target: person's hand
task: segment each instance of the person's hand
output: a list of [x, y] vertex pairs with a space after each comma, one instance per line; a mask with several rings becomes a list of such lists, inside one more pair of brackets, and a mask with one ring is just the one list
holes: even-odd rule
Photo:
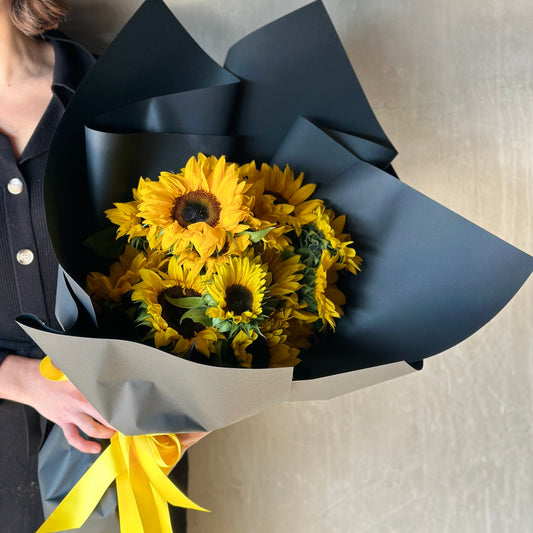
[[177, 434], [182, 447], [182, 457], [186, 450], [195, 444], [210, 433], [208, 432], [196, 432], [194, 433], [181, 433]]
[[83, 431], [88, 437], [98, 439], [109, 439], [116, 432], [77, 389], [70, 381], [51, 381], [40, 374], [39, 367], [40, 361], [17, 356], [9, 355], [0, 366], [0, 397], [27, 404], [34, 408], [43, 416], [61, 427], [66, 439], [70, 445], [85, 453], [98, 453], [102, 450], [99, 443], [85, 439], [80, 435], [79, 430]]

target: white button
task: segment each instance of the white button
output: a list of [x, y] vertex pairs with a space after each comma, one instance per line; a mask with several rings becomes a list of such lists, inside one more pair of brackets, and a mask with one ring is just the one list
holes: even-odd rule
[[22, 265], [28, 265], [32, 263], [34, 259], [34, 255], [32, 251], [28, 249], [22, 249], [17, 252], [16, 258], [18, 262]]
[[14, 195], [17, 195], [23, 192], [24, 188], [24, 183], [18, 178], [12, 178], [8, 183], [7, 188], [10, 193]]

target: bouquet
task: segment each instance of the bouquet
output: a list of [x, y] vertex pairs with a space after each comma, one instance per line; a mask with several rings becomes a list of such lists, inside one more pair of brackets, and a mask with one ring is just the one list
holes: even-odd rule
[[[49, 155], [45, 186], [49, 230], [63, 270], [58, 288], [58, 316], [67, 333], [52, 331], [32, 317], [22, 317], [19, 322], [112, 426], [129, 436], [218, 429], [287, 400], [326, 399], [422, 368], [422, 360], [455, 345], [479, 329], [505, 305], [533, 271], [533, 259], [399, 181], [390, 165], [396, 152], [375, 119], [321, 1], [313, 3], [252, 33], [230, 49], [224, 67], [215, 64], [194, 42], [161, 0], [147, 0], [101, 57], [79, 87], [58, 128]], [[150, 207], [156, 200], [148, 194], [172, 175], [179, 176], [191, 168], [225, 166], [231, 161], [240, 179], [222, 194], [230, 205], [234, 196], [245, 195], [245, 217], [236, 216], [232, 240], [191, 234], [186, 240], [167, 230]], [[113, 334], [102, 336], [94, 326], [94, 309], [82, 287], [89, 271], [105, 276], [110, 263], [93, 253], [82, 243], [108, 225], [103, 212], [108, 213], [128, 242], [121, 268], [130, 260], [156, 264], [162, 274], [142, 273], [127, 289], [144, 308], [140, 314], [152, 341], [173, 354], [135, 341], [116, 320], [108, 320]], [[314, 203], [312, 212], [335, 229], [335, 256], [326, 243], [315, 256], [315, 288], [319, 277], [326, 286], [323, 313], [306, 298], [305, 268], [293, 266], [304, 256], [297, 239], [310, 231], [303, 220], [287, 225], [287, 218], [296, 211], [280, 213], [282, 224], [269, 219], [256, 203], [261, 196], [261, 162], [266, 162], [265, 172], [301, 172], [325, 203]], [[197, 281], [208, 275], [207, 286], [194, 289], [200, 296], [167, 295], [156, 304], [177, 307], [180, 323], [189, 320], [212, 332], [193, 344], [162, 327], [148, 286], [168, 282], [169, 271], [182, 272], [187, 262], [198, 269]], [[227, 306], [212, 304], [224, 295], [222, 275], [234, 280], [227, 266], [215, 264], [233, 246], [229, 264], [242, 262], [254, 289], [240, 315], [254, 312], [253, 299], [269, 282], [276, 297], [260, 312], [266, 316], [253, 327], [243, 320], [228, 320]], [[98, 297], [106, 281], [94, 273], [93, 293], [100, 311], [112, 307], [110, 293]], [[75, 479], [59, 481], [57, 471], [40, 482], [67, 492]], [[270, 326], [271, 313], [289, 313], [276, 323]], [[349, 271], [336, 285], [337, 266]], [[268, 346], [268, 360], [259, 353], [261, 344]], [[358, 256], [365, 261], [357, 277], [351, 274], [360, 266]], [[197, 216], [174, 207], [181, 217]], [[320, 332], [314, 341], [307, 335], [311, 330]], [[164, 242], [173, 253], [156, 249]], [[283, 329], [285, 320], [298, 328]], [[328, 270], [325, 283], [319, 269]], [[124, 305], [123, 293], [114, 304]], [[198, 363], [217, 361], [225, 366]]]
[[[199, 154], [198, 158], [192, 157], [179, 174], [163, 172], [156, 181], [141, 178], [130, 202], [116, 203], [116, 207], [107, 211], [108, 218], [117, 225], [117, 238], [122, 241], [120, 258], [112, 264], [108, 276], [98, 272], [88, 275], [88, 290], [100, 311], [99, 322], [110, 324], [108, 335], [117, 335], [117, 325], [126, 320], [126, 335], [135, 340], [136, 331], [131, 328], [132, 323], [145, 328], [137, 329], [137, 338], [181, 357], [226, 366], [238, 366], [249, 368], [295, 366], [301, 350], [310, 347], [309, 339], [313, 333], [335, 328], [335, 320], [341, 317], [345, 297], [336, 284], [341, 271], [358, 272], [361, 261], [344, 230], [345, 216], [339, 217], [320, 200], [310, 198], [316, 185], [303, 183], [303, 173], [296, 177], [288, 165], [284, 170], [264, 164], [257, 168], [254, 162], [240, 166], [220, 158]], [[96, 251], [101, 247], [93, 242]]]

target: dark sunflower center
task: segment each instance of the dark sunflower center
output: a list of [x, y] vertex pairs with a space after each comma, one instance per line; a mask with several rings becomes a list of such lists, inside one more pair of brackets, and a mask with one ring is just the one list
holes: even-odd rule
[[253, 305], [253, 294], [249, 289], [239, 284], [234, 284], [226, 287], [226, 310], [232, 312], [236, 315], [240, 315], [246, 311], [252, 311]]
[[265, 191], [265, 194], [272, 195], [275, 199], [275, 203], [282, 204], [290, 204], [290, 202], [279, 193], [274, 191]]
[[167, 300], [167, 297], [175, 299], [186, 297], [196, 297], [201, 296], [197, 291], [179, 286], [175, 286], [166, 289], [159, 294], [157, 300], [162, 308], [162, 317], [167, 323], [171, 327], [177, 331], [185, 338], [193, 338], [194, 334], [205, 329], [203, 325], [188, 318], [181, 321], [182, 316], [188, 310], [174, 305]]
[[171, 217], [183, 227], [187, 227], [191, 224], [200, 222], [204, 222], [213, 227], [218, 223], [221, 210], [221, 207], [215, 195], [209, 192], [199, 190], [197, 191], [192, 191], [176, 199], [171, 212]]

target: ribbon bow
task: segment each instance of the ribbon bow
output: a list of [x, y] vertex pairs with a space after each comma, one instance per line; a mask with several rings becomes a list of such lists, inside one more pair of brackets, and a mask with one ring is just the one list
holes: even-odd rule
[[[168, 504], [191, 509], [206, 511], [188, 498], [166, 477], [181, 457], [181, 444], [176, 434], [127, 436], [117, 432], [111, 439], [110, 444], [67, 495], [36, 533], [52, 533], [63, 530], [80, 528], [89, 517], [112, 482], [116, 480], [120, 527], [122, 533], [172, 533]], [[45, 358], [41, 364], [41, 373], [50, 380], [63, 380], [67, 379], [61, 371], [54, 367], [49, 358]]]

